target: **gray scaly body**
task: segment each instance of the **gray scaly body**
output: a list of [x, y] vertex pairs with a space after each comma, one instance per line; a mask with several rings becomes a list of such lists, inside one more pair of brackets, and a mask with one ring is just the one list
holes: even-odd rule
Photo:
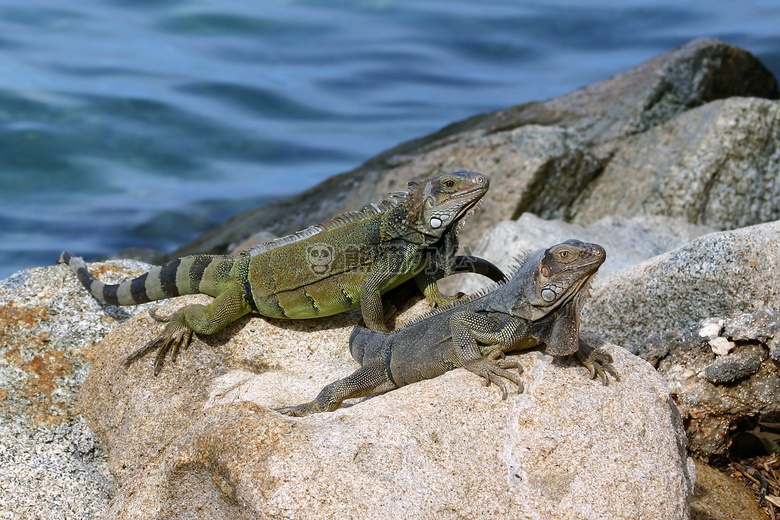
[[561, 244], [529, 254], [518, 265], [510, 279], [466, 300], [432, 311], [390, 334], [356, 327], [350, 338], [351, 353], [361, 366], [356, 372], [325, 387], [313, 401], [296, 406], [278, 409], [282, 413], [298, 416], [337, 409], [345, 399], [377, 394], [419, 381], [432, 378], [460, 366], [484, 377], [487, 384], [494, 383], [502, 389], [503, 397], [508, 395], [503, 379], [511, 380], [523, 391], [519, 373], [509, 370], [520, 366], [517, 362], [504, 357], [504, 353], [545, 345], [547, 353], [558, 356], [571, 356], [590, 370], [592, 377], [599, 376], [606, 385], [608, 372], [617, 378], [608, 355], [581, 340], [579, 332], [580, 311], [591, 280], [607, 256], [600, 245], [570, 240]]

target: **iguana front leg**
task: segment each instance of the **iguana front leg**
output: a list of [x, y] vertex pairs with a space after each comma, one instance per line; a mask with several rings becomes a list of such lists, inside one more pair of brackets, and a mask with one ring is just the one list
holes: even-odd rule
[[169, 316], [161, 317], [153, 312], [150, 313], [155, 320], [167, 323], [162, 333], [144, 346], [127, 357], [124, 362], [125, 367], [129, 366], [132, 362], [159, 348], [154, 365], [154, 376], [160, 373], [167, 353], [171, 351], [171, 360], [175, 362], [180, 348], [186, 348], [190, 342], [193, 332], [206, 335], [212, 334], [219, 331], [232, 322], [249, 313], [251, 309], [245, 298], [243, 288], [237, 283], [227, 284], [224, 291], [207, 305], [197, 304], [192, 304], [179, 309]]
[[[505, 359], [504, 353], [513, 343], [513, 339], [517, 332], [516, 327], [513, 321], [502, 325], [498, 320], [474, 312], [460, 312], [453, 315], [450, 320], [450, 325], [455, 351], [459, 361], [464, 368], [485, 378], [485, 387], [495, 383], [502, 391], [502, 399], [506, 399], [509, 391], [501, 378], [508, 379], [518, 386], [518, 393], [523, 393], [523, 385], [519, 375], [523, 373], [520, 364], [515, 360]], [[476, 341], [492, 346], [486, 349], [489, 353], [484, 357]], [[518, 369], [518, 375], [508, 370], [512, 368]]]
[[387, 254], [372, 267], [361, 286], [361, 312], [366, 327], [370, 329], [385, 332], [391, 332], [385, 321], [381, 288], [400, 273], [404, 262], [403, 258], [396, 254], [391, 255]]
[[456, 301], [464, 296], [464, 292], [453, 296], [444, 295], [440, 290], [437, 284], [437, 275], [429, 271], [429, 269], [422, 270], [422, 272], [415, 276], [414, 280], [428, 302], [432, 307], [443, 306], [451, 302]]
[[457, 256], [451, 259], [449, 267], [445, 269], [438, 265], [434, 266], [429, 265], [413, 279], [432, 307], [439, 306], [462, 299], [466, 294], [460, 293], [453, 296], [445, 295], [439, 289], [437, 281], [452, 274], [463, 273], [481, 274], [496, 282], [506, 281], [506, 276], [499, 268], [487, 260], [473, 256]]
[[382, 364], [372, 363], [357, 370], [345, 378], [333, 382], [324, 387], [313, 401], [295, 406], [277, 408], [276, 411], [291, 416], [299, 417], [322, 412], [337, 410], [343, 401], [347, 399], [360, 397], [393, 389], [395, 387], [389, 380]]

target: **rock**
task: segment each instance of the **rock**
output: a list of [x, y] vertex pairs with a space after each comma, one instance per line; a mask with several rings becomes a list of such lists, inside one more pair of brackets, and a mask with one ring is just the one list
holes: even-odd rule
[[[740, 424], [749, 419], [770, 420], [780, 414], [780, 367], [768, 359], [773, 345], [780, 340], [780, 314], [767, 308], [762, 308], [751, 314], [741, 314], [731, 318], [709, 318], [681, 333], [666, 332], [652, 337], [634, 351], [640, 356], [650, 361], [667, 380], [685, 418], [690, 450], [695, 455], [706, 460], [727, 454]], [[719, 339], [735, 344], [735, 349], [720, 355], [712, 348], [711, 342]], [[717, 337], [700, 334], [702, 330], [713, 331], [713, 323], [718, 328]]]
[[[121, 358], [157, 333], [149, 317], [139, 316], [116, 328], [102, 344], [80, 398], [80, 407], [108, 453], [120, 486], [106, 519], [197, 516], [213, 518], [279, 517], [560, 518], [592, 518], [595, 511], [615, 519], [636, 517], [687, 518], [694, 477], [691, 463], [686, 458], [682, 423], [664, 382], [648, 364], [612, 345], [604, 346], [613, 356], [622, 381], [605, 386], [588, 378], [584, 368], [557, 363], [538, 351], [521, 354], [526, 391], [503, 402], [496, 387], [485, 388], [480, 378], [462, 369], [373, 398], [354, 401], [337, 411], [296, 419], [277, 414], [271, 408], [310, 400], [326, 383], [349, 374], [356, 365], [346, 350], [354, 314], [320, 320], [286, 321], [248, 318], [203, 341], [198, 338], [174, 365], [167, 365], [157, 378], [152, 375], [151, 359], [142, 359], [125, 371]], [[176, 307], [208, 298], [188, 297], [175, 302]], [[420, 302], [409, 314], [419, 313], [426, 305]]]
[[[525, 212], [517, 221], [504, 221], [487, 231], [470, 253], [485, 258], [505, 270], [514, 263], [514, 257], [573, 238], [602, 245], [607, 250], [607, 259], [599, 270], [598, 279], [603, 279], [624, 269], [681, 246], [702, 235], [711, 232], [711, 228], [690, 224], [680, 219], [662, 217], [605, 218], [586, 227], [557, 220], [546, 220]], [[486, 284], [484, 278], [469, 275], [470, 283], [461, 285], [459, 289], [469, 293]]]
[[750, 341], [757, 340], [769, 344], [774, 344], [773, 339], [780, 335], [780, 311], [766, 307], [758, 310], [754, 313], [743, 313], [723, 322], [723, 336], [727, 337], [733, 341]]
[[708, 341], [708, 342], [714, 353], [720, 356], [726, 356], [731, 350], [735, 348], [736, 344], [726, 338], [722, 337], [716, 337]]
[[[326, 220], [339, 212], [355, 209], [382, 198], [388, 192], [404, 188], [408, 181], [434, 175], [461, 166], [489, 174], [494, 184], [483, 205], [485, 211], [474, 216], [463, 230], [463, 244], [472, 246], [490, 225], [531, 211], [545, 218], [576, 218], [572, 209], [575, 197], [587, 198], [586, 194], [627, 138], [635, 150], [637, 145], [630, 137], [642, 134], [695, 107], [715, 100], [738, 96], [778, 99], [776, 78], [749, 52], [712, 39], [700, 39], [647, 61], [622, 74], [555, 99], [529, 103], [460, 121], [428, 136], [404, 143], [375, 157], [354, 170], [329, 179], [289, 201], [268, 205], [239, 214], [228, 222], [169, 255], [167, 259], [197, 252], [223, 252], [260, 229], [280, 236]], [[774, 121], [767, 104], [760, 114], [741, 114], [735, 120], [744, 132], [746, 121]], [[759, 157], [764, 162], [775, 143], [764, 141], [767, 147]], [[724, 143], [744, 143], [734, 131]], [[769, 178], [751, 166], [751, 177]], [[620, 162], [628, 164], [631, 154], [626, 152]], [[610, 189], [602, 180], [599, 194]], [[588, 207], [592, 210], [599, 204], [594, 197]], [[662, 161], [665, 157], [654, 156], [651, 163]], [[728, 190], [718, 200], [728, 200]], [[756, 137], [767, 128], [756, 128]], [[771, 200], [761, 208], [772, 208]], [[589, 221], [599, 219], [590, 212]], [[706, 128], [696, 135], [707, 135]], [[752, 203], [747, 213], [755, 211]]]
[[[93, 356], [93, 345], [99, 341], [121, 320], [146, 308], [119, 309], [101, 305], [87, 295], [73, 274], [65, 265], [21, 271], [0, 282], [0, 497], [0, 518], [99, 518], [115, 490], [116, 482], [108, 471], [107, 458], [83, 418], [74, 411], [73, 401], [90, 368]], [[145, 266], [134, 262], [122, 261], [99, 265], [98, 272], [108, 280], [139, 273]]]
[[767, 518], [765, 513], [758, 507], [754, 494], [737, 480], [720, 471], [696, 460], [696, 486], [691, 508], [691, 520], [754, 520]]
[[749, 345], [734, 352], [723, 355], [719, 355], [714, 362], [705, 367], [700, 376], [710, 382], [716, 384], [734, 383], [741, 379], [745, 378], [754, 374], [759, 371], [768, 356], [764, 348], [758, 345]]
[[766, 360], [775, 350], [780, 339], [776, 317], [780, 308], [780, 280], [776, 275], [780, 266], [780, 221], [730, 231], [711, 233], [678, 248], [604, 278], [597, 278], [593, 286], [593, 299], [583, 312], [583, 328], [603, 335], [649, 361], [665, 376], [685, 418], [692, 453], [705, 459], [726, 453], [737, 426], [742, 419], [780, 411], [780, 370], [777, 364]]
[[714, 317], [728, 317], [765, 308], [780, 310], [780, 279], [776, 275], [780, 270], [780, 221], [730, 231], [712, 233], [694, 240], [688, 244], [605, 278], [597, 278], [593, 287], [593, 300], [583, 313], [583, 323], [586, 328], [607, 336], [611, 341], [625, 346], [633, 352], [651, 336], [665, 332], [684, 332], [698, 326], [702, 320]]
[[780, 163], [780, 102], [753, 98], [730, 98], [709, 103], [682, 113], [665, 123], [622, 142], [602, 174], [594, 180], [572, 205], [567, 214], [575, 223], [587, 224], [608, 216], [630, 217], [640, 215], [659, 215], [682, 218], [686, 221], [721, 230], [732, 229], [780, 219], [780, 173], [776, 165]]

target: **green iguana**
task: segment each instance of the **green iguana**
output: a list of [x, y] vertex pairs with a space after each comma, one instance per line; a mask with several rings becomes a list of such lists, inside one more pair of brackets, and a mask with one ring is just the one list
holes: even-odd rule
[[246, 314], [255, 312], [268, 317], [301, 319], [328, 316], [360, 307], [367, 327], [386, 331], [381, 294], [413, 278], [433, 306], [453, 300], [439, 292], [436, 280], [453, 272], [477, 272], [500, 280], [504, 274], [489, 262], [471, 257], [456, 257], [458, 228], [488, 190], [490, 180], [483, 174], [461, 169], [453, 172], [410, 184], [408, 190], [389, 194], [387, 199], [359, 210], [343, 213], [329, 221], [258, 246], [237, 255], [192, 255], [173, 260], [138, 277], [112, 285], [105, 284], [90, 274], [83, 260], [65, 251], [58, 262], [68, 264], [91, 294], [100, 301], [115, 305], [134, 305], [188, 294], [203, 293], [215, 298], [209, 305], [190, 304], [164, 318], [152, 313], [155, 320], [168, 323], [160, 335], [127, 358], [125, 365], [158, 348], [153, 373], [158, 374], [169, 350], [174, 362], [180, 348], [188, 346], [193, 332], [206, 335], [215, 333]]
[[589, 369], [592, 379], [598, 375], [607, 385], [607, 373], [618, 379], [609, 355], [590, 346], [579, 334], [579, 315], [591, 281], [606, 256], [605, 250], [599, 245], [570, 240], [550, 248], [532, 253], [519, 262], [510, 278], [464, 300], [432, 311], [389, 334], [356, 326], [350, 337], [351, 354], [362, 367], [349, 376], [327, 385], [313, 401], [296, 406], [279, 408], [280, 412], [294, 417], [337, 409], [345, 399], [378, 394], [442, 374], [460, 366], [485, 378], [486, 385], [497, 384], [506, 400], [507, 390], [502, 378], [510, 380], [524, 390], [519, 375], [522, 371], [518, 362], [504, 358], [504, 352], [527, 349], [544, 343], [547, 353], [557, 356], [572, 356]]

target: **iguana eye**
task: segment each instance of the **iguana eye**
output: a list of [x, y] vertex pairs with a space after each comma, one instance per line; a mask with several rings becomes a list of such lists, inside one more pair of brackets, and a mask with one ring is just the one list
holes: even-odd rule
[[560, 252], [559, 255], [562, 258], [567, 258], [569, 254], [569, 252], [565, 250], [564, 250]]
[[448, 180], [443, 181], [443, 185], [447, 188], [451, 188], [455, 187], [455, 181], [451, 179], [446, 179]]

